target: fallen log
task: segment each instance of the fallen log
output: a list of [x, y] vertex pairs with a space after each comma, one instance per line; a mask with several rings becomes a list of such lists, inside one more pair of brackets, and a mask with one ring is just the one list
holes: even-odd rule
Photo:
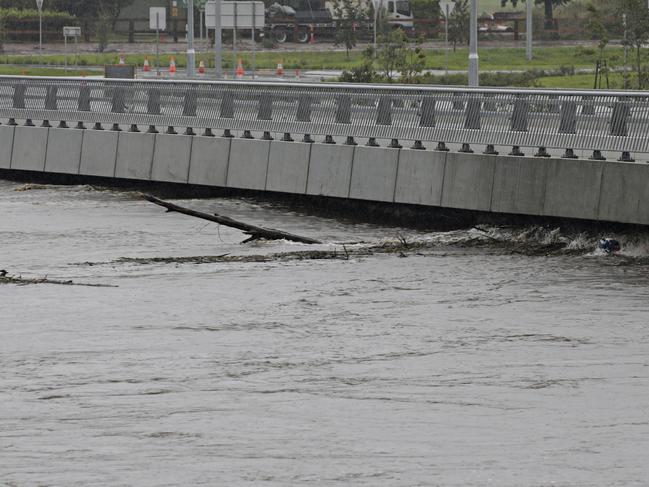
[[116, 287], [118, 286], [104, 284], [82, 283], [77, 283], [71, 280], [64, 280], [66, 281], [49, 279], [46, 276], [41, 278], [27, 278], [20, 276], [12, 276], [7, 274], [7, 271], [1, 269], [0, 274], [0, 284], [13, 284], [21, 286], [25, 285], [46, 284], [73, 286], [100, 287]]
[[165, 201], [148, 194], [141, 194], [142, 198], [157, 205], [164, 207], [169, 212], [176, 212], [203, 219], [241, 230], [245, 234], [250, 236], [243, 243], [261, 239], [272, 240], [285, 240], [308, 244], [318, 244], [323, 243], [317, 240], [277, 230], [247, 224], [219, 214], [210, 214], [190, 209]]

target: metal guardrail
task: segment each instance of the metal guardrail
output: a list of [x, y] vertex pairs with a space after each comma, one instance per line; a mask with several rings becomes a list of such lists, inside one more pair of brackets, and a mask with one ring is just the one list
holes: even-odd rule
[[649, 93], [625, 91], [583, 91], [449, 87], [412, 85], [408, 86], [220, 81], [101, 80], [82, 78], [29, 78], [0, 76], [0, 117], [14, 119], [179, 127], [298, 134], [474, 144], [649, 153]]

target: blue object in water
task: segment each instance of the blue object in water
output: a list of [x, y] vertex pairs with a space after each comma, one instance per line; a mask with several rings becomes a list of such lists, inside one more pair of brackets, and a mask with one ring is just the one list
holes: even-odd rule
[[598, 247], [606, 253], [608, 254], [620, 251], [621, 247], [619, 242], [617, 240], [610, 238], [602, 238], [599, 242]]

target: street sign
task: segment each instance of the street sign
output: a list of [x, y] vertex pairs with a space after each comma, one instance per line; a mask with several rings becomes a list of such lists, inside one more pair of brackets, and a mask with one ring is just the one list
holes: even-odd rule
[[44, 1], [45, 0], [36, 0], [37, 7], [39, 11], [42, 10], [43, 5]]
[[[221, 1], [221, 29], [234, 29], [235, 25], [237, 29], [263, 29], [265, 26], [265, 12], [264, 3], [260, 1]], [[205, 18], [206, 28], [215, 29], [215, 1], [208, 1], [205, 6]], [[236, 19], [235, 16], [235, 2], [236, 4]], [[253, 3], [254, 5], [254, 20], [253, 17]]]
[[81, 35], [81, 27], [73, 26], [64, 26], [63, 29], [63, 33], [64, 37], [80, 37]]
[[150, 7], [150, 30], [166, 30], [166, 7]]
[[444, 16], [452, 14], [455, 6], [455, 1], [443, 0], [439, 2], [439, 7], [441, 12]]

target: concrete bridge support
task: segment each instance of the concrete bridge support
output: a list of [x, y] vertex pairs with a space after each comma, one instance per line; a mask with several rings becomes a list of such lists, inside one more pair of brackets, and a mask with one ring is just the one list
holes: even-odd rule
[[70, 128], [54, 128], [0, 125], [0, 168], [21, 171], [36, 171], [170, 182], [355, 199], [517, 214], [585, 219], [649, 225], [649, 165], [643, 163], [538, 157], [504, 156], [415, 149], [220, 137]]

